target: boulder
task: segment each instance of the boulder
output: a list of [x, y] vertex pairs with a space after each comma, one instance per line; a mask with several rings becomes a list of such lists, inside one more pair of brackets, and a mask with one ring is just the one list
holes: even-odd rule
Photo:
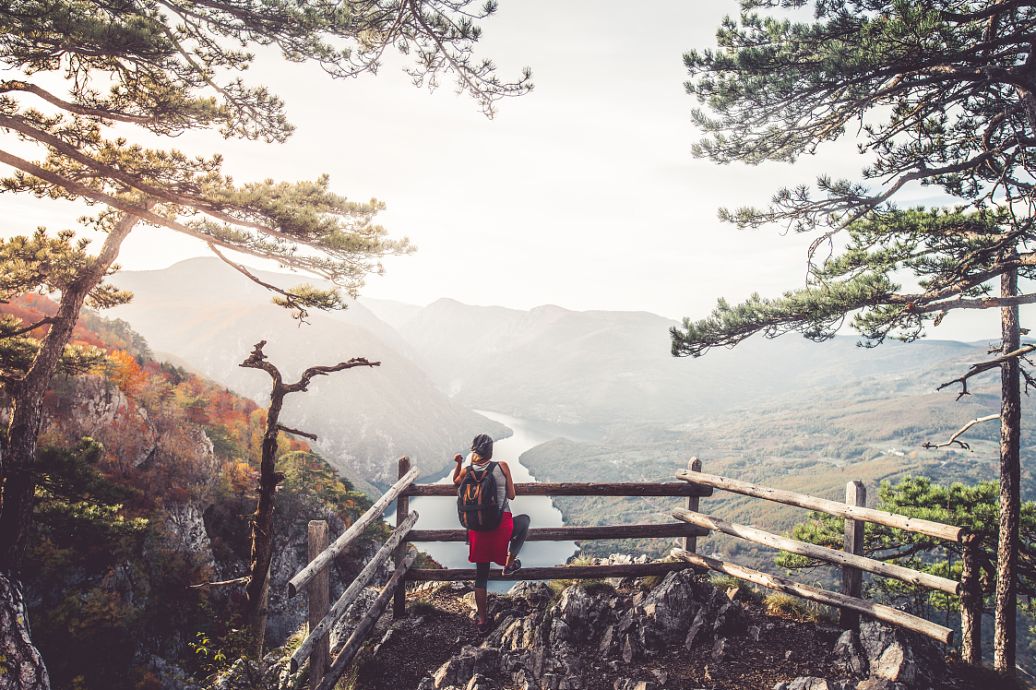
[[834, 646], [832, 654], [832, 668], [839, 676], [846, 677], [865, 678], [868, 674], [868, 660], [861, 646], [858, 634], [853, 630], [846, 630], [839, 637]]
[[910, 685], [917, 676], [917, 668], [914, 657], [914, 652], [905, 635], [875, 621], [865, 620], [860, 623], [859, 640], [867, 658], [869, 674], [872, 678], [883, 679]]

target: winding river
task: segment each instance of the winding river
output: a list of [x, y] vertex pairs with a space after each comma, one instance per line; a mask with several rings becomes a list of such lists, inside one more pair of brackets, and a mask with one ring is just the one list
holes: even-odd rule
[[[591, 429], [559, 427], [529, 421], [496, 412], [475, 410], [480, 414], [512, 429], [513, 435], [494, 443], [494, 459], [507, 461], [515, 483], [536, 482], [535, 477], [520, 462], [521, 454], [537, 445], [563, 436], [579, 440], [591, 439], [594, 435]], [[455, 497], [417, 497], [412, 499], [409, 506], [420, 514], [417, 526], [421, 529], [458, 528]], [[524, 567], [564, 564], [578, 549], [574, 541], [555, 542], [529, 541], [523, 548], [520, 557]], [[530, 515], [532, 527], [557, 527], [563, 525], [562, 513], [554, 506], [552, 499], [546, 496], [520, 496], [510, 503], [515, 515], [524, 513]], [[420, 547], [445, 567], [456, 568], [471, 567], [467, 559], [467, 545], [458, 542], [436, 543], [420, 543]], [[494, 589], [510, 587], [508, 582], [491, 583], [490, 587]], [[450, 476], [446, 476], [437, 483], [452, 483]], [[444, 464], [452, 469], [451, 458], [444, 458]]]

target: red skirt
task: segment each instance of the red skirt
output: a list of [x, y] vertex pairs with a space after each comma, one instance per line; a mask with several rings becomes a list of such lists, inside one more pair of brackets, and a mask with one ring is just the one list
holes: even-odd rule
[[487, 562], [494, 562], [502, 566], [506, 564], [508, 546], [513, 530], [513, 518], [511, 512], [503, 512], [500, 524], [492, 531], [468, 531], [469, 549], [468, 561], [474, 563]]

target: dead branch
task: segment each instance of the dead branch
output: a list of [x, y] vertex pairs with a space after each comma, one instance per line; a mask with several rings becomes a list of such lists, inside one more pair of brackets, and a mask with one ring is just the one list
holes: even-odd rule
[[191, 588], [200, 588], [217, 587], [239, 585], [245, 584], [249, 580], [248, 576], [243, 576], [241, 577], [222, 581], [201, 583], [188, 586]]
[[959, 437], [975, 425], [986, 422], [1000, 419], [1000, 414], [994, 414], [974, 419], [965, 424], [962, 428], [956, 431], [945, 443], [935, 444], [930, 441], [923, 443], [924, 449], [936, 449], [946, 447], [955, 444], [966, 450], [971, 451], [970, 445], [958, 439]]
[[278, 423], [277, 427], [280, 431], [309, 439], [316, 442], [318, 439], [317, 435], [291, 428]]
[[1024, 356], [1036, 350], [1036, 345], [1032, 344], [1022, 347], [993, 359], [971, 365], [966, 373], [962, 376], [942, 384], [937, 389], [938, 391], [957, 383], [961, 384], [961, 390], [956, 399], [958, 400], [966, 395], [970, 394], [968, 387], [968, 379], [973, 376], [997, 367], [1007, 361], [1017, 358], [1024, 358]]
[[330, 366], [316, 366], [306, 369], [296, 383], [284, 386], [287, 393], [307, 390], [312, 378], [360, 366], [373, 367], [380, 366], [380, 361], [372, 362], [363, 357], [355, 358]]

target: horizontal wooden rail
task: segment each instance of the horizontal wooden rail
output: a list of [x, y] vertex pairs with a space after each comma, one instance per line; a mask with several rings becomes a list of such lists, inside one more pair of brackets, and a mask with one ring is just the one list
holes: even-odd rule
[[405, 490], [419, 475], [419, 468], [415, 467], [400, 479], [359, 518], [323, 552], [318, 557], [314, 559], [288, 582], [288, 596], [293, 597], [312, 578], [363, 533], [367, 526], [382, 515], [391, 502]]
[[[599, 540], [608, 539], [681, 537], [706, 536], [709, 531], [693, 525], [667, 523], [669, 524], [647, 524], [580, 527], [540, 528], [529, 529], [526, 541]], [[412, 542], [464, 542], [468, 536], [465, 529], [436, 529], [434, 530], [412, 530], [406, 540]]]
[[[515, 487], [517, 496], [709, 496], [713, 494], [711, 488], [678, 483], [641, 482], [637, 483], [558, 483], [536, 482], [534, 483], [516, 483]], [[410, 487], [403, 495], [410, 496], [444, 496], [457, 497], [457, 488], [451, 484], [418, 484]]]
[[679, 470], [675, 476], [689, 483], [723, 490], [826, 513], [850, 519], [866, 521], [955, 542], [961, 542], [966, 531], [962, 528], [917, 518], [913, 518], [878, 510], [850, 505], [835, 501], [749, 483], [716, 475]]
[[[655, 562], [655, 563], [541, 567], [524, 568], [509, 576], [504, 576], [499, 568], [491, 570], [489, 576], [490, 580], [534, 580], [557, 579], [585, 579], [619, 577], [664, 576], [670, 572], [687, 569], [690, 565], [683, 562]], [[407, 581], [459, 581], [474, 580], [476, 571], [472, 569], [412, 569], [407, 574]]]
[[342, 645], [317, 690], [333, 690], [348, 665], [355, 656], [373, 627], [382, 614], [388, 602], [417, 556], [416, 550], [411, 548], [410, 552], [395, 570], [365, 615], [359, 622], [347, 641]]
[[885, 576], [955, 595], [960, 594], [961, 584], [956, 581], [869, 558], [780, 536], [751, 527], [728, 522], [718, 518], [682, 509], [676, 509], [671, 513], [675, 518], [706, 529], [711, 529], [756, 543], [796, 554]]
[[764, 587], [828, 605], [854, 610], [879, 620], [896, 625], [921, 634], [946, 644], [951, 644], [953, 637], [953, 630], [885, 605], [878, 604], [839, 593], [812, 587], [746, 567], [693, 553], [680, 549], [674, 549], [671, 554], [696, 567], [714, 570]]
[[394, 549], [405, 539], [418, 518], [418, 512], [411, 512], [392, 534], [379, 550], [368, 562], [319, 623], [311, 629], [306, 637], [291, 657], [290, 663], [291, 671], [295, 672], [302, 663], [309, 655], [314, 645], [329, 632], [334, 623], [343, 615], [362, 590], [374, 576], [391, 555]]

